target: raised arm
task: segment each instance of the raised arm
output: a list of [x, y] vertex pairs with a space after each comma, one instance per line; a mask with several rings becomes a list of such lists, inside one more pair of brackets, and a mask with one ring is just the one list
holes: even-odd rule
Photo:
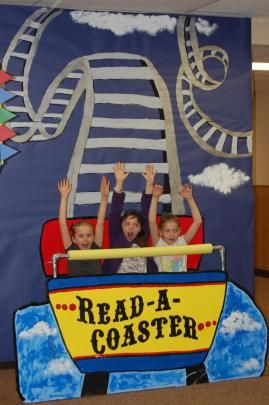
[[121, 231], [121, 215], [123, 210], [123, 206], [125, 197], [125, 193], [123, 191], [123, 184], [125, 180], [129, 174], [129, 172], [125, 172], [125, 163], [117, 162], [113, 167], [115, 178], [115, 183], [114, 190], [110, 207], [109, 218], [109, 235], [110, 243], [111, 245]]
[[104, 176], [101, 178], [100, 189], [101, 198], [98, 211], [96, 226], [95, 231], [95, 243], [99, 246], [101, 247], [103, 243], [104, 228], [104, 224], [107, 206], [109, 194], [109, 187], [110, 183], [108, 179]]
[[70, 192], [71, 192], [72, 186], [68, 179], [64, 179], [58, 182], [58, 189], [61, 197], [59, 211], [59, 222], [62, 241], [65, 249], [68, 249], [72, 243], [67, 223], [66, 212], [67, 214], [67, 205]]
[[190, 185], [184, 185], [180, 191], [180, 195], [185, 199], [186, 199], [189, 205], [191, 212], [193, 221], [187, 232], [183, 234], [184, 239], [187, 245], [190, 241], [191, 241], [197, 232], [202, 222], [202, 218], [198, 207], [193, 197], [192, 188]]
[[145, 194], [152, 194], [154, 181], [156, 171], [152, 165], [146, 165], [145, 168], [144, 172], [142, 174], [146, 181], [145, 192]]
[[154, 185], [153, 187], [152, 194], [152, 198], [149, 213], [149, 225], [152, 242], [153, 246], [156, 246], [158, 242], [159, 238], [159, 233], [157, 224], [156, 219], [157, 215], [157, 211], [159, 199], [163, 192], [163, 186], [159, 185]]
[[114, 168], [113, 166], [115, 177], [115, 185], [114, 190], [117, 192], [122, 192], [123, 188], [123, 184], [126, 178], [127, 178], [129, 174], [130, 173], [125, 171], [125, 164], [121, 162], [117, 162], [116, 164], [115, 162]]

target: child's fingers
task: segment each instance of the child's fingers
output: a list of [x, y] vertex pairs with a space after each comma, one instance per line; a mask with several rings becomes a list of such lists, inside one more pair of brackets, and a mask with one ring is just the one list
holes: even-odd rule
[[58, 188], [60, 191], [64, 191], [67, 190], [67, 191], [71, 190], [72, 186], [71, 182], [67, 179], [63, 179], [59, 181], [58, 182]]
[[147, 179], [149, 177], [153, 177], [156, 173], [156, 171], [153, 165], [146, 165], [145, 168], [145, 170], [141, 173], [144, 178]]
[[149, 164], [150, 165], [146, 165], [146, 171], [145, 169], [146, 173], [152, 174], [156, 173], [155, 172], [154, 166]]
[[65, 180], [62, 180], [58, 181], [58, 187], [59, 189], [64, 187], [65, 182], [63, 181]]
[[153, 193], [155, 194], [159, 194], [160, 196], [163, 192], [163, 186], [161, 185], [155, 184], [153, 187]]
[[113, 167], [114, 171], [117, 170], [119, 170], [121, 167], [121, 162], [116, 162]]
[[113, 165], [113, 169], [115, 173], [122, 172], [124, 173], [125, 171], [125, 163], [120, 162], [116, 162], [114, 166]]

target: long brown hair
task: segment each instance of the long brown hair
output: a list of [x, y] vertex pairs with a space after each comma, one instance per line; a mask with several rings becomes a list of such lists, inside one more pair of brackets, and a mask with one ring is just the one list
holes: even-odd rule
[[137, 220], [141, 227], [141, 230], [133, 241], [135, 243], [139, 246], [142, 247], [147, 247], [148, 245], [148, 238], [145, 232], [144, 221], [144, 219], [140, 212], [135, 210], [128, 210], [124, 212], [124, 213], [121, 217], [121, 224], [126, 219], [130, 217], [134, 217], [138, 219]]

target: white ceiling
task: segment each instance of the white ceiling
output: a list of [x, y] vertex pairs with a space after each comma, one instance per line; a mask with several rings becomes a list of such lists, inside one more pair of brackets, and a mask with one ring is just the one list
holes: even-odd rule
[[0, 1], [0, 3], [17, 5], [22, 4], [26, 5], [45, 6], [65, 8], [71, 8], [88, 10], [109, 11], [149, 12], [170, 13], [186, 13], [204, 15], [235, 16], [247, 17], [262, 16], [269, 16], [269, 0], [192, 0], [119, 0], [33, 0], [23, 0], [19, 1], [13, 0], [7, 0], [5, 1]]
[[[252, 21], [252, 61], [269, 62], [269, 0], [171, 0], [18, 0], [0, 0], [0, 4], [33, 6], [42, 7], [79, 9], [97, 11], [131, 12], [172, 13], [215, 16], [240, 17], [251, 17]], [[256, 72], [255, 75], [259, 85], [263, 86], [265, 81], [269, 83], [268, 77], [269, 73], [264, 73]]]
[[[134, 12], [148, 12], [189, 14], [240, 17], [252, 17], [252, 41], [253, 45], [269, 45], [269, 0], [176, 0], [0, 0], [0, 4], [19, 5], [46, 7], [55, 8], [65, 8], [89, 10], [95, 11]], [[268, 62], [269, 60], [269, 51], [268, 53]]]

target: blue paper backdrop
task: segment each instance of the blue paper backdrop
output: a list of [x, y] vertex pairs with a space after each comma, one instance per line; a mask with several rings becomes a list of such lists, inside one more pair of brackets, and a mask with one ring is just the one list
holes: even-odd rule
[[[225, 157], [210, 153], [199, 146], [189, 134], [180, 116], [176, 99], [176, 82], [181, 60], [175, 28], [170, 31], [166, 28], [153, 35], [138, 29], [120, 36], [113, 33], [111, 29], [102, 29], [75, 22], [68, 11], [63, 11], [48, 24], [42, 36], [29, 73], [29, 97], [34, 108], [38, 109], [43, 96], [50, 83], [70, 61], [82, 56], [105, 52], [124, 52], [145, 56], [157, 70], [167, 86], [171, 99], [182, 184], [189, 181], [209, 167], [226, 167], [226, 176], [218, 181], [218, 187], [214, 187], [214, 180], [219, 174], [213, 174], [213, 186], [208, 179], [204, 184], [193, 179], [195, 197], [205, 220], [205, 241], [225, 245], [227, 252], [227, 270], [231, 280], [252, 294], [253, 288], [253, 201], [251, 181], [251, 157]], [[0, 173], [0, 213], [1, 217], [0, 238], [0, 300], [1, 304], [0, 331], [0, 361], [14, 361], [13, 324], [13, 313], [17, 309], [35, 302], [46, 302], [46, 280], [42, 270], [39, 248], [42, 225], [46, 221], [57, 216], [59, 200], [56, 184], [58, 180], [66, 176], [81, 123], [85, 95], [81, 96], [62, 134], [57, 138], [41, 142], [16, 142], [9, 140], [4, 143], [20, 152], [6, 161]], [[230, 58], [226, 78], [219, 87], [211, 91], [193, 90], [197, 105], [214, 121], [232, 131], [251, 132], [251, 88], [250, 19], [204, 17], [203, 21], [210, 27], [216, 27], [209, 36], [197, 29], [198, 46], [215, 45], [225, 50]], [[29, 7], [0, 7], [0, 25], [1, 29], [0, 54], [4, 56], [14, 35], [24, 22], [36, 9]], [[126, 152], [109, 149], [84, 157], [89, 164], [110, 164], [126, 158]], [[143, 177], [135, 173], [126, 183], [127, 190], [142, 191]], [[97, 203], [86, 207], [82, 205], [75, 209], [74, 215], [96, 215]], [[218, 258], [206, 256], [202, 260], [201, 269], [219, 269]], [[221, 80], [223, 76], [222, 64], [213, 62], [207, 66], [216, 80]], [[132, 114], [127, 106], [121, 108], [122, 116], [140, 118], [145, 118], [144, 112], [137, 110]], [[139, 155], [142, 162], [155, 162], [158, 158], [150, 151], [146, 150]], [[129, 136], [129, 131], [110, 130], [110, 136], [120, 137]], [[95, 110], [96, 116], [102, 117], [108, 106], [97, 104]], [[90, 184], [91, 191], [98, 190], [100, 175], [96, 175]], [[128, 152], [129, 162], [137, 162], [136, 149]], [[92, 137], [102, 137], [102, 128], [92, 128]], [[101, 79], [96, 85], [95, 90], [105, 93], [104, 83]], [[82, 178], [79, 187], [84, 192], [86, 180]], [[224, 193], [220, 184], [230, 185], [230, 189]], [[159, 118], [155, 111], [150, 111], [149, 118]], [[111, 118], [118, 116], [112, 107], [109, 111]], [[12, 91], [12, 81], [6, 88]], [[20, 134], [21, 128], [12, 128]], [[132, 130], [132, 136], [137, 136], [136, 130]], [[16, 77], [17, 72], [7, 71]], [[6, 108], [16, 102], [6, 103]], [[177, 20], [179, 16], [169, 16]], [[132, 90], [137, 86], [132, 83]]]

